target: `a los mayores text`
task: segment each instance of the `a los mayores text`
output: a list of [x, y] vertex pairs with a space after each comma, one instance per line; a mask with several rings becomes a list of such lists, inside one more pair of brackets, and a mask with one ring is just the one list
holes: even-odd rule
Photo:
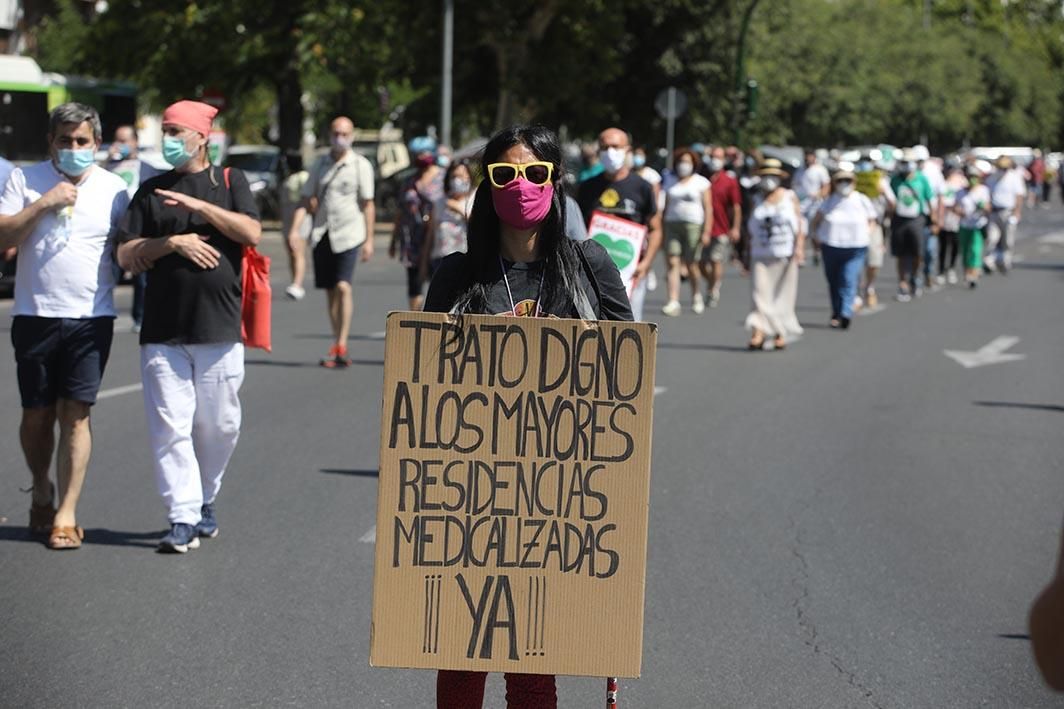
[[[463, 327], [441, 322], [407, 321], [400, 325], [413, 330], [413, 358], [409, 376], [395, 386], [392, 396], [388, 446], [418, 453], [399, 458], [398, 509], [392, 528], [392, 566], [543, 569], [607, 579], [616, 574], [622, 559], [610, 542], [617, 525], [609, 520], [610, 502], [601, 485], [613, 466], [627, 462], [636, 450], [632, 427], [638, 416], [635, 404], [643, 390], [644, 343], [635, 329], [619, 327], [607, 331], [579, 326], [541, 328], [537, 342], [530, 342], [529, 330], [507, 323]], [[476, 383], [476, 389], [460, 395], [453, 387]], [[432, 455], [449, 451], [447, 458]]]

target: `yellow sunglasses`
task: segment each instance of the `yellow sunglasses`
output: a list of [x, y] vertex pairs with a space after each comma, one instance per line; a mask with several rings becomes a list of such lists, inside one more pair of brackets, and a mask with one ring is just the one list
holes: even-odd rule
[[500, 189], [514, 180], [520, 175], [533, 184], [542, 186], [551, 180], [553, 172], [553, 164], [548, 162], [532, 162], [521, 164], [500, 162], [487, 165], [489, 180], [493, 186]]

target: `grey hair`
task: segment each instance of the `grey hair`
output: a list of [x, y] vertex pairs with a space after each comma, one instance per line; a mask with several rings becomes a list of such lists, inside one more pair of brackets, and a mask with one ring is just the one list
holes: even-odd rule
[[79, 125], [84, 122], [88, 122], [92, 130], [95, 142], [98, 144], [102, 142], [102, 128], [100, 118], [96, 109], [88, 105], [76, 102], [67, 102], [56, 107], [51, 113], [49, 119], [49, 134], [54, 137], [62, 124], [72, 124]]

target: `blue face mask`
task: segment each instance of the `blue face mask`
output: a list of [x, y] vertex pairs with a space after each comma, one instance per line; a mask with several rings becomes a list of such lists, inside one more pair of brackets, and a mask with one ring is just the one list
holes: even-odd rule
[[642, 155], [637, 154], [633, 156], [633, 167], [640, 168], [646, 165], [646, 158]]
[[93, 165], [95, 161], [95, 151], [90, 148], [88, 149], [59, 149], [57, 153], [57, 164], [60, 171], [67, 175], [76, 177], [81, 175]]
[[131, 150], [129, 144], [121, 143], [117, 145], [117, 150], [119, 159], [124, 160], [130, 156]]
[[185, 142], [182, 138], [171, 136], [164, 136], [162, 150], [163, 157], [166, 162], [176, 168], [183, 166], [192, 156], [188, 151]]

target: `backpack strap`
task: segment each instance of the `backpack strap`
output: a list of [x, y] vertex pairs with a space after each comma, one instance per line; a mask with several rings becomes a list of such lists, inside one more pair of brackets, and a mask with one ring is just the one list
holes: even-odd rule
[[230, 189], [230, 172], [231, 168], [226, 166], [223, 170], [223, 176], [225, 185], [227, 189]]

